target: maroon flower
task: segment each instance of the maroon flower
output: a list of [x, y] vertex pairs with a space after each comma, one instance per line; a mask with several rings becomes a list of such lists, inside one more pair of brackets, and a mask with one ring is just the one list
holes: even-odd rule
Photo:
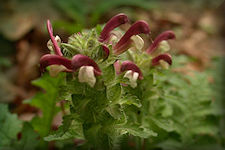
[[42, 56], [40, 60], [40, 66], [41, 72], [45, 71], [45, 68], [51, 65], [62, 65], [66, 67], [66, 71], [65, 69], [66, 72], [70, 72], [74, 71], [72, 70], [73, 68], [71, 64], [71, 60], [68, 59], [58, 55], [47, 54], [43, 56]]
[[122, 62], [122, 63], [121, 65], [118, 59], [114, 64], [114, 67], [117, 75], [121, 74], [121, 73], [125, 72], [124, 76], [122, 77], [127, 78], [129, 79], [129, 83], [120, 83], [124, 86], [130, 85], [133, 89], [134, 88], [137, 86], [137, 79], [141, 80], [143, 79], [143, 75], [141, 71], [137, 65], [132, 62], [127, 60], [127, 61]]
[[102, 45], [102, 48], [104, 52], [104, 59], [107, 59], [110, 53], [110, 52], [109, 48], [105, 45]]
[[123, 24], [127, 23], [129, 21], [127, 16], [125, 14], [121, 13], [122, 14], [119, 14], [113, 17], [107, 22], [100, 35], [99, 41], [101, 42], [105, 42], [109, 39], [110, 35], [110, 32], [114, 29]]
[[121, 72], [121, 65], [119, 60], [118, 60], [113, 64], [114, 66], [114, 68], [117, 75], [119, 75]]
[[63, 56], [63, 55], [60, 48], [57, 43], [57, 40], [56, 42], [54, 35], [53, 37], [53, 33], [52, 26], [50, 20], [47, 20], [47, 26], [48, 32], [50, 36], [51, 40], [53, 44], [54, 51], [56, 55]]
[[127, 61], [129, 60], [125, 61], [121, 64], [121, 68], [120, 71], [122, 72], [130, 70], [134, 72], [136, 72], [140, 75], [138, 77], [141, 81], [143, 79], [143, 75], [141, 71], [138, 66], [131, 61]]
[[139, 74], [138, 78], [141, 80], [143, 79], [143, 75], [141, 71], [138, 66], [131, 61], [127, 60], [128, 61], [123, 61], [121, 65], [118, 59], [114, 64], [114, 67], [117, 74], [121, 74], [122, 72], [129, 71], [129, 70], [133, 72], [137, 72]]
[[145, 34], [149, 34], [150, 30], [148, 24], [144, 21], [138, 21], [134, 23], [127, 31], [119, 41], [113, 48], [114, 49], [114, 53], [117, 55], [122, 53], [127, 50], [126, 47], [128, 47], [132, 41], [129, 39], [134, 35], [136, 35], [144, 33]]
[[[101, 71], [97, 64], [96, 65], [95, 61], [86, 56], [79, 54], [76, 55], [70, 60], [64, 57], [53, 35], [52, 27], [50, 22], [48, 19], [47, 24], [47, 26], [49, 34], [50, 34], [51, 40], [53, 44], [55, 52], [55, 54], [47, 54], [41, 57], [40, 62], [40, 68], [42, 72], [46, 69], [45, 68], [51, 65], [63, 65], [65, 68], [66, 69], [62, 71], [70, 72], [74, 72], [77, 71], [80, 67], [85, 66], [91, 66], [95, 69], [94, 70], [95, 75], [101, 75]], [[103, 50], [106, 54], [106, 57], [108, 57], [109, 53], [109, 51], [107, 47], [103, 45]]]
[[91, 59], [87, 56], [80, 54], [78, 54], [74, 56], [71, 61], [72, 66], [74, 71], [77, 71], [80, 67], [85, 66], [91, 66], [95, 69], [94, 70], [95, 75], [101, 75], [102, 72], [101, 71], [97, 64], [96, 64], [94, 60]]
[[53, 37], [53, 32], [52, 28], [51, 23], [48, 19], [47, 21], [47, 27], [53, 46], [53, 47], [55, 54], [47, 54], [41, 57], [40, 62], [40, 66], [41, 72], [45, 71], [45, 68], [51, 65], [64, 65], [62, 66], [66, 67], [64, 71], [68, 72], [72, 72], [72, 69], [71, 60], [68, 59], [63, 57], [63, 55], [60, 48], [57, 43], [54, 36]]
[[153, 43], [152, 42], [151, 46], [145, 51], [149, 54], [156, 50], [158, 47], [160, 43], [161, 42], [165, 40], [174, 39], [175, 39], [175, 35], [173, 31], [166, 31], [157, 36]]
[[161, 54], [152, 59], [152, 66], [155, 66], [160, 64], [160, 60], [162, 60], [166, 62], [170, 65], [172, 65], [172, 58], [170, 54], [166, 53], [162, 54]]

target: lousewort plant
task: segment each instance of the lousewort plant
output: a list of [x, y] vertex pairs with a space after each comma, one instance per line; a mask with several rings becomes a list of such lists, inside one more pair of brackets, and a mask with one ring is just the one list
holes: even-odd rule
[[[171, 31], [166, 31], [159, 35], [147, 49], [143, 49], [144, 45], [144, 41], [141, 36], [149, 37], [150, 33], [150, 28], [146, 22], [141, 20], [136, 22], [126, 31], [117, 28], [124, 24], [129, 24], [128, 17], [124, 14], [118, 14], [111, 19], [106, 24], [102, 30], [100, 26], [91, 30], [85, 30], [80, 33], [76, 33], [70, 36], [67, 43], [63, 43], [58, 36], [54, 36], [51, 24], [49, 20], [47, 22], [47, 28], [50, 36], [50, 40], [47, 45], [52, 54], [47, 54], [41, 57], [40, 64], [41, 72], [45, 75], [47, 70], [52, 79], [57, 78], [55, 97], [56, 101], [52, 102], [53, 106], [59, 101], [64, 114], [62, 125], [56, 128], [57, 130], [49, 133], [50, 128], [41, 134], [46, 141], [75, 139], [75, 141], [80, 140], [79, 144], [87, 149], [114, 149], [125, 135], [130, 135], [142, 138], [154, 137], [158, 136], [157, 130], [153, 130], [154, 125], [151, 120], [161, 113], [159, 110], [154, 108], [156, 102], [159, 98], [161, 94], [159, 88], [158, 83], [155, 83], [155, 76], [172, 65], [172, 58], [168, 51], [170, 49], [167, 40], [175, 38], [175, 34]], [[42, 128], [50, 127], [54, 114], [46, 121], [46, 125]], [[56, 106], [52, 111], [58, 112]], [[43, 112], [45, 116], [48, 113]], [[49, 89], [45, 89], [47, 93]]]

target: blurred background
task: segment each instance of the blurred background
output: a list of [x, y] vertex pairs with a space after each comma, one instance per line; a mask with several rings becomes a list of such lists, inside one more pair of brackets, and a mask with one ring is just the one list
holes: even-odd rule
[[[225, 5], [224, 0], [132, 0], [1, 0], [0, 5], [0, 103], [8, 103], [11, 111], [20, 115], [27, 114], [36, 110], [22, 103], [22, 101], [34, 95], [39, 90], [31, 85], [31, 81], [40, 76], [39, 65], [39, 60], [42, 55], [49, 52], [46, 45], [49, 38], [46, 28], [46, 20], [50, 19], [53, 25], [55, 35], [59, 35], [65, 43], [69, 35], [80, 31], [86, 28], [93, 28], [98, 24], [102, 24], [109, 20], [114, 15], [122, 12], [127, 14], [132, 22], [142, 19], [148, 22], [152, 33], [153, 38], [161, 32], [169, 29], [174, 31], [178, 38], [172, 43], [173, 53], [178, 55], [183, 54], [191, 57], [193, 61], [189, 63], [183, 68], [178, 71], [187, 74], [191, 71], [196, 71], [203, 72], [212, 67], [215, 59], [222, 58], [219, 62], [220, 69], [215, 70], [215, 74], [223, 78], [225, 66], [223, 65], [225, 53]], [[224, 85], [224, 80], [220, 80], [217, 85], [223, 99]], [[213, 83], [215, 79], [209, 75], [209, 81]]]

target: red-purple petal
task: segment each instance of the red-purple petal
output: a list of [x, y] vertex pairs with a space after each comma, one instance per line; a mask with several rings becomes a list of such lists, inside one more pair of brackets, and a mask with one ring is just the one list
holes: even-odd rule
[[170, 54], [166, 53], [165, 54], [161, 54], [152, 59], [152, 66], [155, 66], [160, 64], [160, 60], [164, 60], [165, 61], [170, 65], [172, 65], [172, 58]]
[[143, 79], [143, 75], [141, 71], [138, 66], [131, 61], [127, 61], [129, 60], [125, 61], [121, 64], [121, 68], [120, 71], [122, 72], [130, 70], [134, 72], [140, 73], [139, 74], [138, 78], [141, 80]]
[[71, 72], [73, 68], [72, 69], [71, 60], [68, 59], [60, 56], [58, 55], [47, 54], [43, 56], [42, 56], [40, 60], [40, 68], [42, 72], [46, 69], [45, 68], [51, 65], [61, 65], [65, 66], [68, 70], [66, 70], [64, 71]]
[[102, 45], [102, 46], [104, 53], [105, 57], [104, 55], [104, 59], [107, 59], [110, 53], [110, 51], [108, 47], [104, 45]]
[[116, 54], [120, 54], [125, 51], [123, 48], [124, 47], [126, 47], [127, 43], [130, 42], [130, 38], [134, 35], [143, 34], [141, 33], [148, 34], [150, 31], [150, 29], [147, 23], [146, 22], [141, 20], [142, 21], [138, 21], [133, 24], [127, 31], [119, 41], [114, 47], [113, 50], [114, 48], [114, 53]]
[[58, 45], [57, 41], [56, 41], [54, 36], [53, 35], [53, 31], [52, 26], [50, 20], [47, 20], [47, 29], [49, 34], [54, 47], [54, 51], [56, 55], [63, 56], [63, 55], [59, 46]]
[[173, 31], [166, 31], [157, 36], [153, 43], [152, 42], [151, 46], [145, 51], [150, 54], [151, 53], [158, 48], [158, 47], [161, 41], [162, 42], [164, 40], [175, 39], [175, 35]]
[[127, 23], [129, 21], [127, 16], [125, 14], [121, 13], [113, 17], [107, 22], [100, 35], [99, 41], [102, 42], [107, 41], [110, 36], [110, 32], [114, 29], [123, 24]]
[[74, 71], [78, 71], [76, 70], [83, 66], [91, 66], [95, 69], [94, 70], [95, 75], [101, 75], [102, 72], [101, 71], [97, 64], [96, 64], [94, 60], [91, 59], [87, 56], [80, 54], [75, 55], [72, 59], [72, 66]]
[[114, 66], [114, 68], [117, 75], [119, 75], [121, 72], [121, 65], [119, 60], [118, 60], [113, 64]]

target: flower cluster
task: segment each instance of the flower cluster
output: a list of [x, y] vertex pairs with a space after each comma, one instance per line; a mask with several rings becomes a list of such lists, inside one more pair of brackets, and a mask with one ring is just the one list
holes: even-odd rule
[[[161, 66], [165, 68], [172, 64], [172, 59], [170, 55], [164, 51], [169, 51], [169, 46], [167, 40], [175, 38], [175, 34], [171, 31], [166, 31], [157, 36], [153, 42], [148, 49], [143, 52], [144, 40], [138, 35], [143, 34], [150, 35], [150, 29], [148, 25], [145, 21], [138, 21], [131, 25], [127, 31], [123, 34], [123, 30], [116, 30], [114, 29], [124, 24], [129, 24], [129, 18], [124, 14], [118, 14], [110, 19], [106, 24], [99, 35], [92, 35], [92, 38], [86, 39], [84, 33], [73, 34], [72, 39], [67, 43], [82, 43], [77, 46], [66, 45], [61, 44], [61, 40], [58, 36], [54, 36], [51, 24], [49, 20], [47, 22], [47, 26], [48, 32], [50, 36], [50, 40], [48, 43], [48, 48], [54, 52], [54, 54], [47, 54], [41, 57], [40, 64], [41, 71], [44, 71], [46, 67], [50, 66], [50, 73], [54, 75], [61, 71], [73, 73], [78, 71], [78, 78], [79, 82], [84, 82], [88, 84], [92, 87], [94, 87], [96, 82], [96, 77], [99, 76], [104, 75], [104, 71], [102, 74], [101, 64], [110, 59], [113, 61], [115, 72], [118, 76], [122, 75], [129, 80], [129, 85], [134, 89], [137, 85], [137, 80], [143, 80], [143, 74], [141, 70], [134, 60], [131, 61], [128, 57], [123, 54], [127, 53], [131, 53], [135, 55], [140, 55], [136, 52], [142, 52], [148, 56], [150, 66]], [[73, 50], [72, 57], [67, 57], [60, 48], [67, 46]], [[83, 43], [78, 39], [83, 39], [81, 38], [85, 39]], [[99, 61], [100, 56], [104, 59]], [[91, 50], [87, 50], [90, 46]], [[125, 83], [124, 86], [128, 86]], [[93, 52], [89, 51], [93, 50]], [[158, 51], [156, 54], [156, 50]], [[102, 55], [98, 55], [101, 53]], [[92, 53], [97, 52], [94, 54]]]

